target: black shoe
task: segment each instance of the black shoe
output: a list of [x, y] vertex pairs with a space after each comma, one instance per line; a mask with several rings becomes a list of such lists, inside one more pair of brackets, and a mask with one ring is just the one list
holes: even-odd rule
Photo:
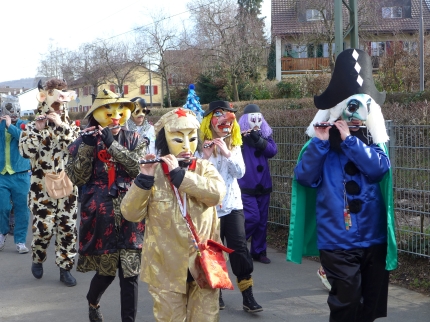
[[60, 268], [60, 281], [64, 283], [65, 285], [69, 287], [77, 285], [76, 284], [76, 280], [71, 274], [69, 270], [66, 270], [62, 268]]
[[223, 300], [221, 291], [220, 289], [219, 298], [219, 308], [220, 310], [224, 310], [225, 308], [225, 304]]
[[34, 277], [38, 279], [42, 278], [43, 274], [43, 267], [42, 263], [34, 263], [33, 261], [32, 265], [31, 270]]
[[101, 305], [97, 305], [97, 307], [92, 307], [94, 306], [89, 305], [89, 321], [92, 322], [103, 322], [103, 317], [101, 313], [100, 306]]
[[252, 290], [252, 285], [242, 292], [243, 300], [243, 309], [245, 312], [254, 313], [263, 311], [263, 308], [255, 301]]
[[271, 261], [267, 256], [265, 251], [258, 254], [252, 254], [252, 257], [254, 261], [257, 261], [262, 263], [267, 264], [271, 263]]

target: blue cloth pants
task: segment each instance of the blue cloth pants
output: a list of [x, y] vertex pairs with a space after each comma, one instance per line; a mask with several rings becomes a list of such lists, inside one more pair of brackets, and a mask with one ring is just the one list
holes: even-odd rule
[[11, 200], [14, 206], [15, 223], [14, 236], [14, 243], [25, 243], [26, 241], [28, 226], [29, 222], [28, 195], [30, 187], [30, 177], [29, 172], [25, 171], [9, 175], [11, 174], [0, 175], [0, 233], [6, 235], [10, 230], [9, 221], [10, 212], [12, 207]]

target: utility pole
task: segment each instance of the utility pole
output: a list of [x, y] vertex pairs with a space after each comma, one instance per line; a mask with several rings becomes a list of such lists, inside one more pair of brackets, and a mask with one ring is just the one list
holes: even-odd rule
[[[334, 6], [335, 20], [334, 24], [335, 28], [335, 50], [336, 58], [343, 50], [343, 46], [344, 40], [349, 34], [350, 38], [350, 48], [358, 48], [359, 46], [358, 29], [357, 0], [349, 0], [349, 5], [343, 0], [334, 0], [335, 8]], [[343, 34], [343, 22], [342, 5], [345, 5], [349, 11], [350, 25], [349, 29]]]
[[335, 56], [337, 57], [343, 50], [343, 28], [342, 7], [342, 0], [334, 0], [335, 2], [335, 9], [334, 7], [335, 19], [334, 25], [335, 33]]
[[150, 95], [150, 107], [152, 110], [153, 105], [152, 98], [152, 90], [153, 92], [152, 85], [152, 77], [151, 70], [150, 59], [148, 65], [149, 69], [149, 83], [150, 87], [149, 85]]
[[422, 0], [420, 0], [420, 13], [419, 30], [420, 48], [419, 52], [420, 58], [420, 66], [419, 70], [420, 74], [420, 92], [424, 91], [424, 35], [423, 14], [423, 7]]

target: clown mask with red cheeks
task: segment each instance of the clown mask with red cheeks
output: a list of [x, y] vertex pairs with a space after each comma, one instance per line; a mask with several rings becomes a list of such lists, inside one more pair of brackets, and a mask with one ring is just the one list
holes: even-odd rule
[[123, 126], [128, 119], [130, 118], [131, 112], [130, 108], [121, 103], [111, 103], [99, 107], [93, 112], [93, 116], [96, 121], [103, 127], [107, 127], [107, 126], [111, 127], [118, 126], [118, 125]]
[[214, 110], [211, 120], [212, 129], [218, 137], [223, 137], [231, 133], [233, 123], [235, 119], [235, 114], [231, 112], [223, 110], [222, 108]]

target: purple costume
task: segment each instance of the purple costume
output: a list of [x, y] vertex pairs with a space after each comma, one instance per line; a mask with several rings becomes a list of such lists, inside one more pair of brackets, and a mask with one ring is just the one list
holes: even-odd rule
[[[245, 174], [238, 182], [241, 189], [241, 194], [245, 219], [246, 239], [252, 237], [250, 252], [254, 259], [262, 255], [266, 256], [266, 250], [267, 246], [266, 241], [267, 225], [270, 196], [272, 189], [272, 182], [268, 160], [277, 154], [277, 146], [271, 136], [272, 131], [263, 117], [261, 130], [255, 130], [250, 132], [250, 134], [243, 137], [242, 152], [246, 170]], [[246, 113], [240, 120], [241, 132], [249, 130], [249, 126]]]

